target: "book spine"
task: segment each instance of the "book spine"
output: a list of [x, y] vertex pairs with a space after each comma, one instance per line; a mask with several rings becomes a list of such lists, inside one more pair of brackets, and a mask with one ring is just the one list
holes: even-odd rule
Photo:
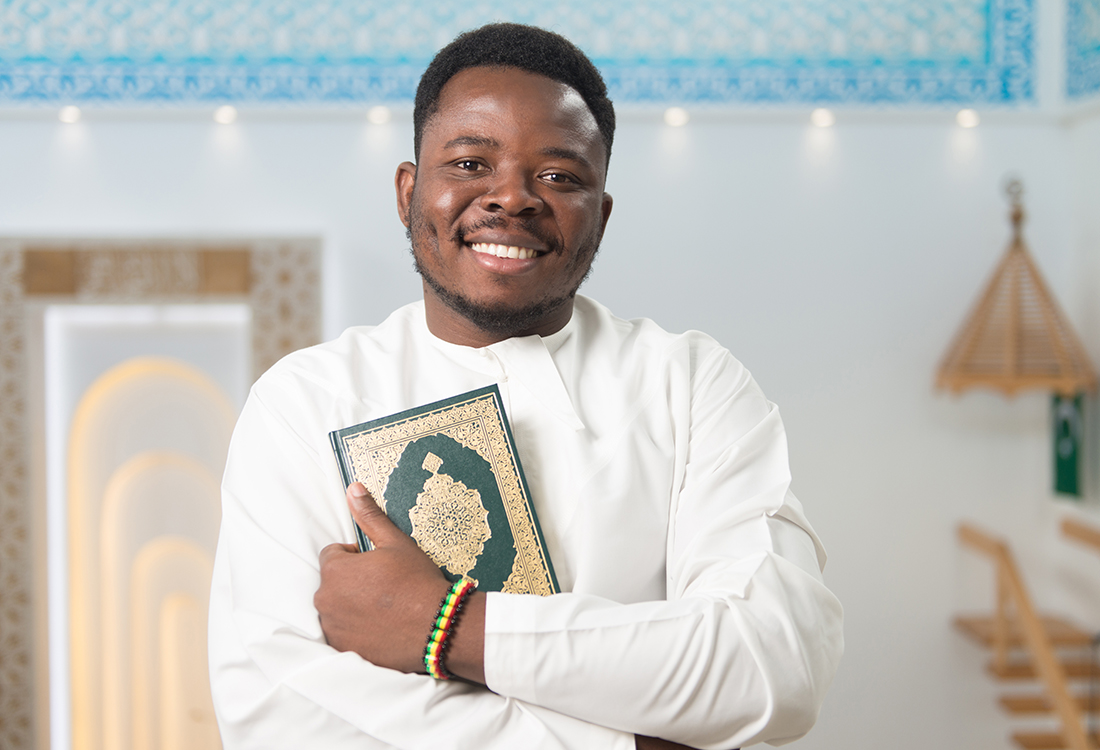
[[[330, 442], [339, 468], [345, 491], [353, 481], [351, 468], [347, 459], [339, 431], [329, 433]], [[372, 550], [373, 546], [369, 539], [354, 520], [353, 521], [357, 541], [360, 552]]]
[[560, 588], [537, 516], [535, 514], [532, 496], [520, 460], [508, 417], [498, 388], [494, 383], [492, 387], [492, 395], [504, 429], [509, 450], [508, 459], [513, 462], [514, 468], [521, 484], [526, 501], [524, 510], [533, 529], [543, 558], [550, 581], [552, 593], [560, 593]]

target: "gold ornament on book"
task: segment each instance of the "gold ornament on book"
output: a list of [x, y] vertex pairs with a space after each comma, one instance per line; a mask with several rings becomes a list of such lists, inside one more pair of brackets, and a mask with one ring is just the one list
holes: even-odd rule
[[414, 507], [409, 512], [413, 538], [437, 565], [456, 575], [465, 577], [474, 567], [491, 535], [487, 511], [482, 502], [480, 493], [448, 475], [438, 473], [443, 461], [435, 454], [428, 451], [421, 466], [432, 474], [426, 481]]
[[954, 392], [977, 386], [990, 387], [1011, 396], [1021, 390], [1038, 388], [1068, 395], [1096, 388], [1096, 374], [1086, 352], [1054, 298], [1029, 253], [1021, 233], [1025, 215], [1022, 202], [1023, 186], [1014, 178], [1005, 186], [1011, 207], [1012, 237], [1006, 252], [972, 311], [955, 337], [938, 370], [936, 385]]

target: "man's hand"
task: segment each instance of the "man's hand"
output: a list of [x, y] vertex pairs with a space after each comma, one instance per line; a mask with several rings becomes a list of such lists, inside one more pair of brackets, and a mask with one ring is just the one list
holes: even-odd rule
[[[431, 631], [436, 610], [451, 585], [436, 565], [415, 543], [389, 520], [360, 482], [349, 485], [346, 497], [354, 520], [373, 543], [375, 550], [361, 553], [352, 544], [330, 544], [320, 552], [321, 584], [313, 599], [328, 644], [340, 651], [353, 651], [374, 664], [406, 672], [425, 672], [423, 657], [426, 640]], [[445, 662], [447, 669], [458, 676], [483, 683], [484, 594], [476, 592], [469, 596], [452, 634]]]

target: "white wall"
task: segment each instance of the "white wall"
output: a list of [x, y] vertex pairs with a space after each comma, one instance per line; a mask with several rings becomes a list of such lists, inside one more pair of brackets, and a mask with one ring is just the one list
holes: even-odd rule
[[[700, 327], [713, 333], [745, 361], [784, 413], [790, 434], [795, 485], [832, 554], [826, 577], [846, 605], [848, 652], [818, 729], [801, 744], [808, 748], [1006, 747], [1007, 723], [994, 706], [994, 689], [980, 666], [985, 657], [949, 630], [949, 619], [959, 606], [983, 607], [992, 589], [992, 572], [959, 551], [952, 532], [957, 519], [969, 518], [1019, 538], [1048, 504], [1049, 454], [1045, 396], [1022, 397], [1011, 403], [981, 392], [955, 399], [931, 390], [935, 366], [1008, 240], [1007, 208], [1000, 191], [1003, 175], [1014, 171], [1025, 180], [1031, 220], [1026, 229], [1037, 259], [1061, 294], [1073, 275], [1070, 250], [1069, 139], [1061, 127], [1002, 121], [971, 131], [956, 129], [945, 116], [942, 124], [867, 119], [818, 132], [796, 123], [705, 125], [671, 133], [641, 126], [624, 131], [613, 174], [620, 210], [591, 290], [630, 316], [647, 311], [673, 328]], [[682, 139], [676, 158], [663, 152], [662, 138]]]
[[[932, 391], [934, 367], [1007, 242], [1008, 228], [1000, 181], [1010, 171], [1025, 180], [1029, 241], [1039, 263], [1100, 361], [1100, 234], [1099, 123], [1094, 120], [1067, 127], [1040, 115], [996, 115], [972, 132], [956, 128], [950, 115], [849, 115], [831, 131], [810, 130], [800, 114], [751, 117], [698, 116], [686, 129], [668, 130], [657, 117], [625, 113], [617, 137], [609, 184], [616, 205], [596, 270], [585, 290], [625, 316], [647, 315], [673, 330], [703, 328], [732, 349], [780, 406], [789, 429], [796, 490], [832, 554], [826, 577], [846, 606], [848, 651], [819, 725], [801, 748], [1007, 747], [1008, 722], [994, 706], [995, 689], [982, 670], [983, 655], [950, 630], [949, 619], [960, 608], [987, 605], [992, 589], [992, 570], [959, 549], [952, 533], [957, 520], [968, 517], [1012, 537], [1036, 577], [1040, 595], [1073, 605], [1072, 592], [1058, 594], [1038, 552], [1051, 544], [1058, 507], [1051, 498], [1046, 395], [1002, 399], [982, 392], [955, 398]], [[325, 243], [325, 331], [330, 337], [349, 324], [379, 321], [392, 308], [420, 294], [392, 197], [395, 164], [412, 156], [407, 114], [386, 126], [370, 126], [351, 116], [251, 116], [245, 111], [237, 125], [222, 127], [202, 118], [92, 116], [72, 127], [44, 118], [0, 119], [0, 235], [149, 236], [318, 235]], [[1100, 582], [1100, 559], [1083, 552], [1078, 565]]]

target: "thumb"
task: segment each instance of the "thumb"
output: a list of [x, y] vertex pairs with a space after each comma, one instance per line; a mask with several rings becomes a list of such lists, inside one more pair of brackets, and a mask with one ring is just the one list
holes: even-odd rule
[[368, 537], [375, 548], [398, 544], [408, 540], [407, 536], [395, 526], [378, 505], [362, 483], [354, 482], [347, 489], [346, 498], [353, 518], [363, 532]]

